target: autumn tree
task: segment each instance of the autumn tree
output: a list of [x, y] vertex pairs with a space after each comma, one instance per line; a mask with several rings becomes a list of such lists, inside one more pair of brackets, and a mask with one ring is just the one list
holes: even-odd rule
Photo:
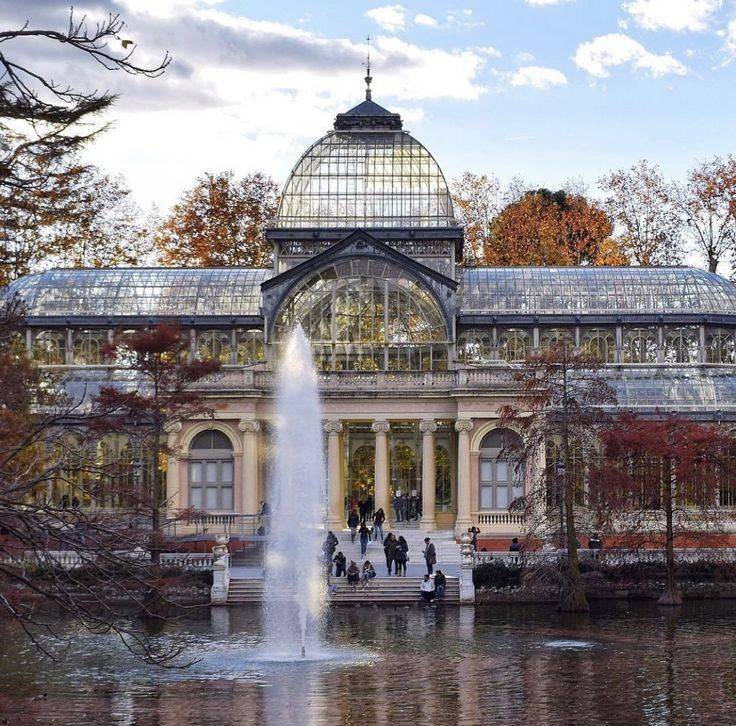
[[733, 481], [736, 473], [736, 459], [733, 439], [723, 427], [695, 422], [673, 415], [662, 418], [643, 419], [624, 411], [617, 419], [602, 430], [600, 436], [603, 447], [603, 458], [591, 469], [590, 502], [600, 527], [623, 536], [634, 535], [644, 542], [660, 543], [664, 537], [666, 572], [665, 589], [659, 601], [662, 605], [678, 605], [682, 601], [675, 579], [676, 565], [674, 548], [678, 539], [684, 540], [686, 536], [712, 535], [722, 530], [722, 511], [717, 505], [720, 488]]
[[156, 242], [166, 264], [190, 267], [209, 267], [232, 266], [263, 267], [270, 263], [272, 251], [265, 237], [266, 224], [275, 216], [279, 189], [271, 178], [259, 173], [237, 179], [231, 170], [217, 174], [207, 173], [197, 178], [194, 186], [183, 194], [156, 235]]
[[168, 454], [167, 432], [172, 425], [191, 418], [211, 416], [214, 411], [195, 388], [195, 383], [218, 371], [221, 365], [219, 359], [189, 360], [190, 337], [176, 326], [157, 325], [149, 329], [141, 330], [120, 336], [107, 348], [107, 356], [117, 361], [118, 370], [127, 371], [134, 383], [133, 387], [103, 386], [95, 399], [95, 410], [98, 415], [95, 426], [99, 432], [125, 435], [138, 452], [148, 479], [148, 486], [134, 493], [136, 509], [150, 517], [151, 526], [148, 547], [153, 567], [158, 568], [162, 541], [160, 512], [165, 503], [162, 474]]
[[709, 271], [716, 272], [719, 264], [726, 255], [733, 254], [736, 244], [736, 157], [730, 156], [724, 158], [717, 157], [699, 164], [689, 171], [685, 184], [675, 184], [673, 190], [673, 203], [682, 220], [688, 243], [707, 259]]
[[604, 206], [617, 226], [617, 238], [621, 246], [634, 262], [641, 265], [666, 265], [679, 264], [682, 257], [682, 231], [681, 220], [675, 207], [672, 188], [665, 180], [660, 169], [643, 160], [628, 169], [617, 170], [601, 178], [599, 183], [605, 195]]
[[[561, 341], [547, 350], [524, 361], [514, 377], [518, 390], [516, 403], [502, 409], [502, 422], [519, 431], [522, 437], [522, 448], [511, 455], [529, 472], [538, 471], [538, 479], [528, 482], [523, 500], [513, 503], [513, 507], [524, 512], [529, 539], [542, 538], [549, 539], [555, 531], [560, 532], [566, 554], [561, 562], [564, 585], [561, 591], [559, 609], [569, 612], [583, 612], [589, 610], [579, 566], [578, 538], [585, 494], [582, 478], [584, 462], [592, 458], [597, 446], [597, 435], [606, 422], [605, 408], [615, 403], [615, 393], [600, 374], [601, 363], [593, 356], [574, 352], [567, 341]], [[543, 451], [547, 459], [554, 454], [544, 471], [539, 472], [536, 463]]]
[[[182, 650], [149, 638], [141, 625], [130, 621], [125, 609], [136, 603], [143, 615], [164, 616], [149, 609], [143, 593], [157, 592], [157, 602], [171, 605], [148, 561], [135, 555], [149, 537], [149, 529], [140, 525], [135, 513], [65, 505], [55, 494], [60, 487], [71, 493], [72, 502], [93, 490], [105, 473], [94, 457], [88, 455], [98, 417], [109, 412], [90, 412], [82, 403], [65, 395], [63, 381], [39, 369], [27, 354], [21, 330], [24, 311], [17, 299], [5, 299], [0, 306], [0, 534], [0, 614], [18, 623], [43, 652], [49, 652], [37, 634], [53, 635], [61, 645], [66, 637], [54, 630], [60, 614], [93, 633], [114, 632], [128, 649], [148, 661], [166, 664]], [[58, 561], [60, 557], [74, 559], [80, 567], [69, 567]]]
[[611, 220], [605, 211], [584, 196], [563, 191], [552, 192], [546, 189], [526, 192], [520, 199], [509, 204], [492, 220], [490, 229], [491, 235], [486, 247], [485, 258], [489, 265], [611, 265], [628, 263], [625, 254], [611, 238], [613, 227]]
[[66, 159], [63, 173], [57, 176], [53, 189], [44, 191], [0, 189], [0, 285], [29, 273], [46, 263], [66, 267], [98, 267], [140, 264], [151, 251], [151, 232], [144, 216], [121, 178], [108, 175], [96, 167], [77, 163], [75, 159]]

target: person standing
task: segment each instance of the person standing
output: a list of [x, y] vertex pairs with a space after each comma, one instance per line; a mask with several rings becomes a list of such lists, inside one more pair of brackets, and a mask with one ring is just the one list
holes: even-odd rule
[[439, 568], [435, 574], [434, 581], [435, 595], [437, 600], [443, 600], [446, 586], [446, 577]]
[[353, 509], [347, 519], [347, 524], [351, 532], [351, 543], [354, 543], [357, 531], [360, 521], [357, 512]]
[[360, 525], [359, 532], [359, 536], [361, 548], [361, 557], [365, 556], [367, 549], [370, 534], [364, 520]]
[[409, 547], [407, 542], [403, 535], [400, 535], [397, 541], [394, 555], [395, 571], [395, 576], [406, 576], [406, 565], [408, 558]]
[[358, 509], [360, 517], [360, 522], [363, 523], [365, 522], [367, 509], [367, 502], [361, 498], [358, 503]]
[[389, 532], [384, 541], [384, 551], [386, 559], [387, 572], [388, 576], [391, 576], [392, 563], [394, 562], [397, 550], [397, 542], [393, 533]]
[[393, 501], [393, 506], [395, 512], [396, 522], [402, 522], [401, 511], [401, 498], [400, 493], [398, 490], [395, 494]]
[[425, 545], [424, 555], [427, 568], [427, 573], [430, 577], [433, 573], [434, 566], [437, 562], [435, 545], [431, 541], [429, 537], [425, 537], [424, 541]]
[[374, 517], [374, 528], [375, 540], [378, 541], [380, 533], [381, 542], [383, 543], [384, 540], [383, 525], [386, 519], [385, 514], [382, 508], [379, 508]]
[[420, 585], [420, 591], [423, 603], [429, 605], [431, 601], [434, 596], [435, 592], [434, 584], [428, 575], [424, 575], [424, 577]]

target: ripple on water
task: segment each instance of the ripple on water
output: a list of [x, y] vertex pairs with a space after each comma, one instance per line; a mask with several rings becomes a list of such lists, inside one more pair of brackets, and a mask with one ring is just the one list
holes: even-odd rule
[[579, 650], [594, 648], [596, 644], [590, 641], [586, 641], [567, 639], [559, 639], [548, 641], [542, 644], [545, 647], [555, 649], [562, 649]]

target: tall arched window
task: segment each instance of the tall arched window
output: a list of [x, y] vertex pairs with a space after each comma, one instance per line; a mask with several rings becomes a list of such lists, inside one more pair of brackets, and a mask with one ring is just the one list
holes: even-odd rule
[[72, 340], [73, 362], [76, 365], [98, 365], [104, 363], [104, 355], [103, 351], [107, 336], [106, 331], [100, 330], [78, 330], [74, 332]]
[[197, 351], [200, 358], [205, 359], [214, 359], [219, 360], [223, 363], [230, 363], [231, 355], [231, 336], [229, 331], [225, 330], [208, 330], [202, 332], [197, 335]]
[[546, 485], [546, 498], [548, 506], [559, 506], [563, 494], [565, 481], [564, 477], [573, 476], [574, 499], [576, 504], [583, 505], [585, 498], [585, 465], [582, 445], [578, 439], [571, 439], [569, 445], [569, 460], [565, 460], [563, 443], [558, 436], [547, 441], [546, 448], [546, 469], [545, 473]]
[[555, 349], [559, 350], [563, 349], [568, 353], [572, 353], [574, 346], [574, 337], [570, 330], [559, 328], [551, 328], [549, 329], [543, 329], [540, 336], [540, 348], [542, 352], [547, 353]]
[[391, 448], [391, 459], [390, 463], [392, 487], [394, 492], [399, 491], [410, 495], [413, 490], [418, 490], [417, 479], [417, 469], [416, 454], [413, 448], [404, 444], [397, 444]]
[[448, 451], [443, 445], [436, 445], [435, 450], [435, 508], [444, 511], [450, 510], [452, 503], [451, 459]]
[[297, 324], [301, 325], [312, 344], [319, 367], [325, 370], [352, 371], [369, 370], [443, 370], [447, 368], [449, 338], [444, 316], [433, 295], [410, 273], [395, 265], [371, 257], [341, 261], [315, 274], [296, 290], [281, 308], [275, 320], [275, 339], [277, 346]]
[[657, 329], [653, 327], [647, 327], [643, 328], [635, 328], [627, 329], [624, 334], [624, 363], [657, 363], [657, 350], [658, 346], [657, 337]]
[[699, 341], [699, 334], [697, 326], [680, 326], [682, 327], [668, 328], [665, 335], [664, 356], [665, 362], [670, 363], [694, 363], [698, 362]]
[[706, 359], [708, 363], [721, 364], [733, 364], [736, 360], [736, 351], [734, 343], [734, 335], [732, 330], [721, 328], [713, 328], [707, 330], [706, 341]]
[[474, 330], [468, 330], [462, 332], [458, 339], [457, 349], [459, 362], [467, 364], [481, 364], [490, 362], [492, 349], [491, 339], [491, 335], [488, 331]]
[[517, 362], [525, 360], [529, 353], [531, 348], [531, 337], [527, 331], [519, 329], [513, 329], [511, 328], [501, 331], [498, 337], [498, 349], [500, 359], [509, 362]]
[[34, 355], [34, 359], [39, 363], [45, 365], [62, 365], [66, 363], [66, 333], [63, 331], [42, 331], [35, 336], [33, 349]]
[[483, 438], [480, 448], [479, 470], [479, 509], [507, 509], [513, 501], [524, 495], [524, 472], [519, 458], [522, 445], [521, 437], [516, 433], [508, 429], [494, 429]]
[[189, 482], [189, 505], [196, 509], [210, 511], [233, 511], [233, 451], [231, 442], [225, 434], [216, 430], [207, 430], [195, 436], [190, 447]]
[[613, 363], [615, 360], [615, 336], [611, 331], [604, 329], [592, 329], [584, 331], [582, 338], [582, 346], [585, 353], [594, 357], [599, 361], [603, 363]]

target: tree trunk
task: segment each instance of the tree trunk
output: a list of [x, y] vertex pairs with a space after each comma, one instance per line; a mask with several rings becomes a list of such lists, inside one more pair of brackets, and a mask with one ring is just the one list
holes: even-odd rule
[[709, 272], [714, 273], [718, 272], [717, 271], [717, 267], [719, 263], [718, 259], [714, 257], [709, 255], [708, 260], [709, 268]]
[[673, 510], [673, 487], [671, 462], [666, 460], [667, 483], [664, 489], [664, 501], [666, 521], [666, 574], [665, 589], [657, 604], [667, 606], [678, 606], [683, 603], [677, 587], [675, 577]]
[[568, 419], [568, 412], [569, 404], [567, 392], [567, 363], [566, 354], [563, 347], [563, 379], [562, 423], [563, 453], [565, 459], [564, 490], [565, 526], [567, 549], [567, 559], [565, 577], [566, 583], [562, 591], [558, 610], [565, 612], [588, 612], [589, 608], [579, 568], [578, 547], [574, 513], [574, 479], [570, 470], [571, 464]]

